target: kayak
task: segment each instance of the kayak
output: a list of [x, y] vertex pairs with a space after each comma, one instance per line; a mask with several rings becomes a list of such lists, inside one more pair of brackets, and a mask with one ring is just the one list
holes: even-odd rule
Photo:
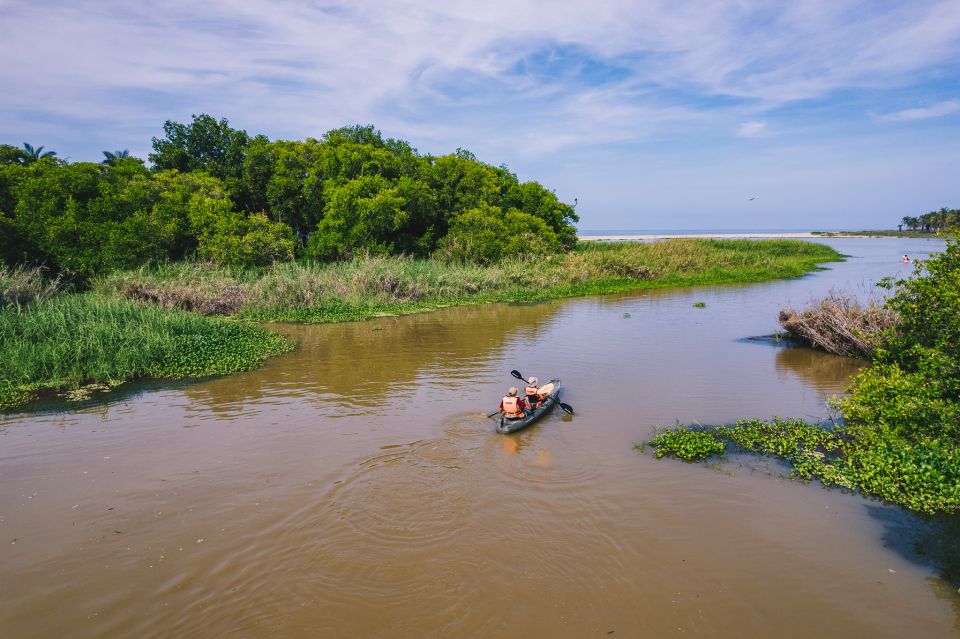
[[555, 407], [559, 401], [560, 391], [560, 379], [553, 379], [541, 389], [551, 384], [554, 385], [548, 396], [535, 411], [526, 417], [515, 419], [508, 418], [500, 413], [498, 424], [496, 428], [497, 432], [506, 434], [518, 431], [530, 425], [535, 422]]

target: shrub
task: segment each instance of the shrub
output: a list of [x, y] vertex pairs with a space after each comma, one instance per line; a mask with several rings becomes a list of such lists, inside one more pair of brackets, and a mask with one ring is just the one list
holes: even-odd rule
[[507, 258], [530, 256], [542, 256], [562, 251], [563, 247], [556, 233], [541, 219], [517, 210], [510, 210], [504, 216], [498, 207], [483, 205], [458, 215], [452, 223], [449, 234], [441, 241], [438, 256], [448, 261], [468, 261], [483, 264], [492, 264]]
[[263, 213], [249, 215], [231, 210], [228, 200], [198, 199], [191, 200], [190, 216], [192, 225], [198, 238], [197, 256], [227, 267], [243, 267], [268, 265], [278, 261], [293, 260], [295, 241], [291, 228], [284, 224], [270, 221]]

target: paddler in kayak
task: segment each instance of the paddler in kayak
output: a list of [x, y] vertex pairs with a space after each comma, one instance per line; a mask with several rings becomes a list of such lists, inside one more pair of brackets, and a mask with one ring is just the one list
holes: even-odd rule
[[532, 413], [528, 408], [526, 402], [522, 399], [517, 397], [519, 390], [515, 387], [511, 387], [501, 401], [498, 412], [510, 419], [520, 419]]
[[525, 388], [526, 401], [531, 410], [536, 410], [542, 400], [538, 396], [538, 378], [533, 376], [528, 379], [528, 382]]

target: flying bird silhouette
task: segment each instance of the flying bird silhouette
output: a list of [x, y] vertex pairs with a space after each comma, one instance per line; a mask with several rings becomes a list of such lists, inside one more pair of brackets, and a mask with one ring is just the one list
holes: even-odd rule
[[749, 198], [748, 202], [749, 201], [752, 201], [756, 199], [756, 196]]

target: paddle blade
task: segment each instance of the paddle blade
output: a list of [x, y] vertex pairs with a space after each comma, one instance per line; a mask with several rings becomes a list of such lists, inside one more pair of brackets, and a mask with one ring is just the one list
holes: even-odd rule
[[518, 370], [511, 370], [510, 372], [513, 377], [520, 380], [524, 380], [525, 379]]
[[571, 415], [573, 415], [574, 411], [572, 407], [568, 404], [562, 402], [558, 402], [558, 404], [562, 410]]

